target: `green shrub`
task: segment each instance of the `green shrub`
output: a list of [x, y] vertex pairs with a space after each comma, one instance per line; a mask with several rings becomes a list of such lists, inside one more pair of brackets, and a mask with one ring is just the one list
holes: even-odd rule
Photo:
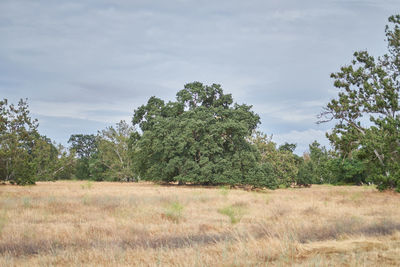
[[261, 163], [251, 170], [247, 178], [246, 183], [255, 187], [262, 188], [276, 189], [278, 186], [278, 180], [274, 171], [273, 166], [269, 163]]

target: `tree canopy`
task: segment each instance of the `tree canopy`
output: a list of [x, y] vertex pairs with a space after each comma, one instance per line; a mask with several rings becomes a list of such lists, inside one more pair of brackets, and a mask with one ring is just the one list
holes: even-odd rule
[[366, 160], [368, 165], [371, 178], [381, 189], [392, 188], [400, 189], [400, 108], [399, 103], [400, 79], [400, 15], [389, 17], [389, 24], [385, 29], [388, 52], [381, 57], [375, 58], [366, 51], [355, 52], [353, 61], [349, 65], [342, 67], [340, 71], [331, 75], [334, 80], [334, 84], [340, 91], [337, 98], [331, 100], [320, 115], [320, 122], [335, 120], [336, 124], [331, 132], [327, 136], [336, 149], [342, 156], [352, 158], [355, 151], [359, 151], [358, 156]]
[[134, 111], [133, 124], [140, 128], [141, 134], [135, 133], [132, 139], [134, 149], [132, 154], [135, 173], [139, 175], [141, 179], [150, 180], [161, 180], [166, 182], [177, 181], [181, 183], [188, 182], [202, 184], [233, 184], [242, 183], [247, 179], [250, 172], [257, 162], [257, 156], [256, 149], [247, 139], [257, 127], [261, 118], [251, 110], [251, 106], [234, 104], [232, 96], [224, 93], [220, 85], [214, 84], [208, 86], [198, 82], [193, 82], [185, 85], [183, 90], [179, 91], [176, 96], [176, 101], [166, 103], [157, 97], [151, 97], [146, 104]]
[[62, 152], [62, 149], [57, 148], [50, 139], [45, 136], [40, 135], [37, 129], [38, 125], [37, 119], [32, 119], [30, 115], [29, 107], [26, 100], [21, 99], [17, 105], [9, 104], [7, 98], [0, 102], [0, 181], [14, 183], [22, 185], [27, 184], [33, 184], [37, 179], [50, 180], [56, 177], [65, 177], [65, 171], [63, 165], [68, 156]]

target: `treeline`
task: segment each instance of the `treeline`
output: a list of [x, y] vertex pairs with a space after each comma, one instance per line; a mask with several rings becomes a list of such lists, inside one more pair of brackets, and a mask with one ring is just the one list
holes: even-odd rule
[[[21, 100], [17, 105], [9, 104], [7, 100], [0, 101], [1, 118], [0, 147], [0, 181], [23, 185], [42, 180], [59, 180], [72, 179], [102, 181], [135, 181], [142, 180], [169, 183], [212, 185], [244, 185], [272, 188], [295, 186], [307, 186], [318, 183], [347, 184], [359, 184], [367, 182], [368, 173], [363, 162], [356, 157], [344, 158], [333, 151], [328, 151], [316, 142], [310, 145], [310, 150], [301, 157], [293, 153], [297, 145], [286, 143], [278, 147], [269, 136], [255, 130], [260, 120], [258, 115], [251, 111], [251, 106], [233, 104], [232, 96], [225, 94], [219, 85], [206, 86], [196, 81], [185, 86], [177, 95], [177, 101], [165, 103], [159, 99], [152, 96], [147, 103], [136, 110], [133, 119], [133, 125], [129, 125], [124, 120], [95, 134], [71, 134], [68, 148], [56, 144], [38, 132], [38, 121], [31, 118], [26, 100]], [[140, 127], [139, 133], [134, 127]]]
[[5, 99], [0, 102], [0, 181], [18, 185], [33, 184], [37, 181], [44, 180], [89, 179], [99, 181], [105, 180], [114, 181], [129, 181], [134, 178], [129, 151], [129, 140], [134, 128], [123, 121], [112, 127], [99, 131], [97, 135], [86, 135], [80, 134], [72, 135], [68, 142], [71, 145], [67, 148], [52, 141], [38, 132], [38, 121], [31, 118], [27, 102], [21, 99], [17, 105], [11, 104]]
[[352, 62], [331, 75], [339, 95], [327, 104], [319, 116], [319, 122], [335, 121], [335, 126], [327, 135], [334, 150], [328, 150], [315, 142], [310, 145], [309, 151], [301, 157], [294, 154], [295, 144], [285, 144], [279, 147], [266, 135], [256, 131], [261, 119], [248, 105], [234, 103], [232, 95], [224, 93], [219, 84], [205, 85], [199, 82], [190, 83], [177, 93], [175, 101], [166, 102], [156, 97], [151, 97], [146, 104], [135, 110], [131, 125], [124, 122], [100, 131], [95, 135], [71, 135], [68, 149], [52, 143], [50, 139], [39, 134], [37, 121], [30, 118], [27, 102], [22, 100], [15, 106], [4, 100], [0, 102], [0, 179], [4, 182], [23, 184], [33, 183], [37, 180], [80, 179], [119, 181], [132, 181], [143, 180], [167, 183], [171, 182], [210, 185], [243, 185], [272, 188], [294, 186], [308, 186], [314, 183], [347, 184], [374, 183], [380, 190], [393, 189], [400, 191], [400, 15], [389, 17], [389, 24], [385, 28], [388, 53], [375, 59], [365, 51], [355, 52]]

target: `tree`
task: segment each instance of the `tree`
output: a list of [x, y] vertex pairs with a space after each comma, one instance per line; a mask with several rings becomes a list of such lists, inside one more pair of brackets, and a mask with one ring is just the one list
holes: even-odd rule
[[367, 162], [370, 168], [372, 180], [377, 184], [379, 189], [396, 188], [400, 191], [400, 109], [399, 102], [400, 80], [400, 15], [388, 17], [390, 25], [386, 26], [385, 30], [387, 41], [388, 53], [381, 57], [375, 58], [369, 55], [367, 51], [355, 52], [353, 60], [350, 65], [342, 67], [340, 71], [331, 75], [334, 80], [334, 86], [340, 89], [339, 96], [328, 104], [320, 115], [320, 122], [337, 121], [333, 131], [327, 136], [336, 149], [344, 156], [351, 158], [354, 151], [358, 151]]
[[54, 180], [60, 180], [71, 179], [73, 176], [76, 162], [75, 155], [74, 151], [70, 151], [62, 145], [58, 143], [57, 148], [58, 154], [57, 159], [52, 169], [52, 174], [51, 179]]
[[311, 168], [313, 171], [312, 182], [317, 184], [326, 183], [331, 184], [336, 182], [333, 180], [328, 166], [329, 162], [332, 158], [325, 146], [321, 146], [316, 140], [309, 145], [309, 156], [310, 160], [309, 163], [312, 167]]
[[109, 179], [115, 181], [128, 181], [133, 180], [133, 176], [131, 160], [129, 152], [129, 142], [131, 134], [135, 132], [133, 127], [129, 126], [125, 121], [121, 121], [114, 127], [109, 127], [98, 133], [97, 141], [97, 145], [99, 153], [99, 159], [101, 163], [107, 167], [105, 174], [106, 179]]
[[38, 135], [37, 130], [38, 124], [36, 119], [31, 119], [28, 107], [27, 100], [21, 99], [16, 107], [14, 104], [8, 104], [8, 100], [6, 99], [0, 101], [0, 180], [23, 185], [24, 184], [33, 184], [35, 180], [35, 169], [32, 160], [32, 155], [34, 152], [34, 144], [35, 140]]
[[285, 142], [284, 144], [279, 146], [278, 150], [283, 152], [284, 151], [292, 153], [294, 152], [297, 146], [296, 144], [290, 143]]
[[68, 143], [71, 143], [71, 147], [70, 150], [76, 155], [78, 159], [76, 165], [75, 176], [79, 179], [83, 179], [96, 178], [94, 174], [102, 173], [102, 166], [98, 167], [97, 157], [98, 149], [96, 140], [96, 136], [92, 134], [88, 135], [82, 134], [75, 134], [70, 137]]
[[131, 138], [133, 166], [135, 173], [139, 175], [141, 179], [168, 182], [176, 181], [180, 183], [213, 184], [235, 184], [244, 183], [250, 172], [257, 164], [257, 152], [255, 147], [247, 140], [259, 122], [259, 116], [251, 111], [251, 106], [234, 104], [231, 94], [224, 94], [220, 85], [215, 84], [208, 86], [198, 82], [194, 82], [185, 85], [184, 89], [177, 93], [176, 101], [166, 103], [157, 97], [151, 97], [146, 104], [134, 111], [133, 124], [141, 129], [141, 134], [134, 132]]
[[58, 158], [59, 152], [57, 148], [47, 136], [42, 136], [37, 133], [33, 140], [32, 147], [32, 155], [31, 153], [32, 158], [31, 167], [35, 173], [34, 175], [36, 180], [53, 180], [53, 173], [57, 165]]
[[260, 132], [256, 132], [252, 138], [252, 143], [257, 147], [259, 152], [261, 156], [260, 161], [261, 164], [267, 164], [271, 166], [272, 172], [275, 178], [277, 185], [288, 187], [296, 182], [296, 178], [298, 171], [298, 166], [296, 155], [292, 154], [295, 149], [297, 145], [286, 143], [283, 145], [281, 145], [277, 150], [276, 145], [272, 140], [272, 136], [268, 137], [268, 136]]

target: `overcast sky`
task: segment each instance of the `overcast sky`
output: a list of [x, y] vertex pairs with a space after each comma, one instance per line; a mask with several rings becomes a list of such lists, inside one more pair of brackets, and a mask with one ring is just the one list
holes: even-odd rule
[[94, 133], [123, 119], [130, 122], [134, 110], [154, 95], [165, 100], [172, 100], [185, 83], [199, 81], [207, 84], [220, 83], [228, 94], [232, 92], [235, 102], [250, 104], [261, 117], [260, 130], [270, 135], [278, 143], [289, 142], [298, 144], [297, 153], [301, 154], [315, 138], [326, 145], [325, 133], [331, 125], [316, 125], [316, 116], [327, 102], [337, 94], [329, 75], [351, 61], [354, 51], [367, 49], [373, 55], [382, 55], [386, 48], [384, 29], [388, 16], [400, 13], [400, 0], [305, 0], [299, 1], [271, 0], [213, 0], [181, 1], [119, 0], [110, 1], [100, 0], [36, 1], [0, 0], [0, 98], [7, 98], [14, 103], [21, 98], [28, 98], [32, 116], [39, 119], [41, 133], [65, 145], [71, 134], [80, 133]]

